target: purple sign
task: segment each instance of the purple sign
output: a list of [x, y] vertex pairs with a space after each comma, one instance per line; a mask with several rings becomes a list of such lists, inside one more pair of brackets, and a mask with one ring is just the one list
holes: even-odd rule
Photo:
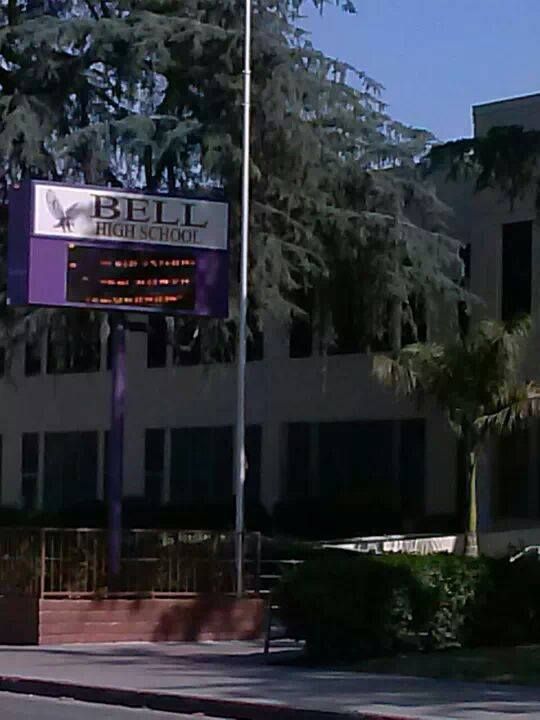
[[222, 202], [174, 196], [153, 195], [99, 187], [75, 186], [37, 181], [29, 181], [9, 192], [8, 258], [8, 303], [14, 305], [33, 305], [167, 313], [222, 317], [228, 315], [228, 205]]

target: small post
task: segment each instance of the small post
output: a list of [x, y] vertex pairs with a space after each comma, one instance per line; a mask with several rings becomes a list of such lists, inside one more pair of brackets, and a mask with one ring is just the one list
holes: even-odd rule
[[125, 320], [123, 315], [111, 314], [111, 327], [112, 382], [111, 403], [111, 422], [108, 463], [107, 507], [108, 511], [108, 541], [107, 545], [108, 557], [108, 589], [115, 588], [120, 570], [122, 523], [122, 496], [123, 474], [124, 428], [126, 381], [126, 357]]

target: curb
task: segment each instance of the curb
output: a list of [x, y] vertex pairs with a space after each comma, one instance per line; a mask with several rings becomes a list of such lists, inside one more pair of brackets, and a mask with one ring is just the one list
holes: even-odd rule
[[412, 720], [411, 716], [405, 717], [357, 712], [346, 712], [323, 711], [288, 706], [276, 705], [264, 702], [220, 699], [189, 695], [83, 685], [69, 682], [38, 679], [14, 676], [0, 676], [0, 692], [5, 692], [54, 698], [65, 698], [85, 702], [134, 708], [143, 708], [181, 714], [197, 714], [224, 719], [239, 720]]

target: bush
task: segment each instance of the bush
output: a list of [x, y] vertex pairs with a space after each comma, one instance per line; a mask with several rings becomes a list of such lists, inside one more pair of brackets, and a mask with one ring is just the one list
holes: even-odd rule
[[509, 645], [540, 642], [540, 562], [534, 558], [527, 558], [514, 563], [502, 560], [490, 562], [490, 574], [481, 590], [473, 611], [469, 628], [468, 644], [476, 646]]
[[415, 582], [414, 576], [405, 565], [383, 563], [369, 556], [359, 557], [336, 551], [321, 551], [320, 555], [308, 561], [285, 577], [277, 591], [277, 600], [281, 608], [282, 618], [292, 636], [305, 639], [308, 653], [313, 659], [332, 660], [346, 660], [392, 652], [406, 645], [410, 632], [419, 622], [426, 607], [430, 607], [434, 602], [433, 592]]
[[276, 503], [273, 514], [274, 531], [300, 538], [311, 539], [324, 539], [363, 535], [397, 532], [401, 531], [401, 519], [399, 513], [386, 506], [372, 502], [369, 498], [360, 498], [352, 496], [343, 497], [289, 500]]
[[[222, 503], [211, 503], [189, 504], [179, 506], [169, 505], [164, 507], [152, 509], [139, 502], [134, 502], [127, 507], [124, 500], [126, 525], [130, 527], [142, 527], [217, 530], [234, 530], [235, 516], [234, 500]], [[245, 512], [245, 523], [247, 531], [267, 531], [270, 525], [270, 519], [264, 507], [251, 503], [246, 503]]]
[[[177, 507], [173, 506], [157, 507], [148, 504], [147, 500], [140, 497], [128, 496], [123, 498], [122, 509], [122, 525], [127, 528], [221, 530], [230, 530], [234, 528], [234, 501], [212, 504], [188, 504]], [[107, 524], [107, 508], [105, 502], [96, 500], [84, 502], [56, 512], [31, 511], [9, 507], [0, 507], [0, 527], [45, 527], [68, 528], [78, 527], [95, 528], [105, 528]], [[260, 505], [246, 502], [246, 530], [251, 531], [268, 531], [271, 523], [267, 511]]]
[[421, 534], [446, 535], [460, 534], [463, 530], [463, 524], [457, 515], [449, 514], [445, 515], [425, 515], [415, 518], [412, 527], [412, 532]]
[[491, 644], [511, 644], [540, 641], [540, 563], [532, 561], [513, 565], [504, 560], [473, 559], [448, 555], [413, 556], [366, 556], [334, 551], [321, 552], [287, 575], [276, 592], [284, 621], [291, 635], [305, 640], [308, 654], [315, 660], [348, 660], [412, 649], [436, 649]]
[[3, 505], [5, 506], [0, 506], [0, 527], [14, 527], [28, 525], [27, 519], [29, 514], [17, 507], [9, 506]]

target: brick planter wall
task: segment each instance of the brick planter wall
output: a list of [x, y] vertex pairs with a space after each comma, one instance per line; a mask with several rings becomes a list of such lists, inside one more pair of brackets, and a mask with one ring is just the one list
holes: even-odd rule
[[257, 598], [237, 599], [229, 596], [199, 595], [190, 597], [174, 599], [105, 599], [101, 600], [59, 599], [0, 598], [0, 644], [50, 644], [140, 641], [155, 641], [246, 640], [261, 637], [264, 623], [264, 601]]
[[4, 597], [0, 597], [0, 644], [37, 644], [39, 636], [38, 622], [39, 608], [39, 601], [37, 598], [27, 597], [8, 596]]

